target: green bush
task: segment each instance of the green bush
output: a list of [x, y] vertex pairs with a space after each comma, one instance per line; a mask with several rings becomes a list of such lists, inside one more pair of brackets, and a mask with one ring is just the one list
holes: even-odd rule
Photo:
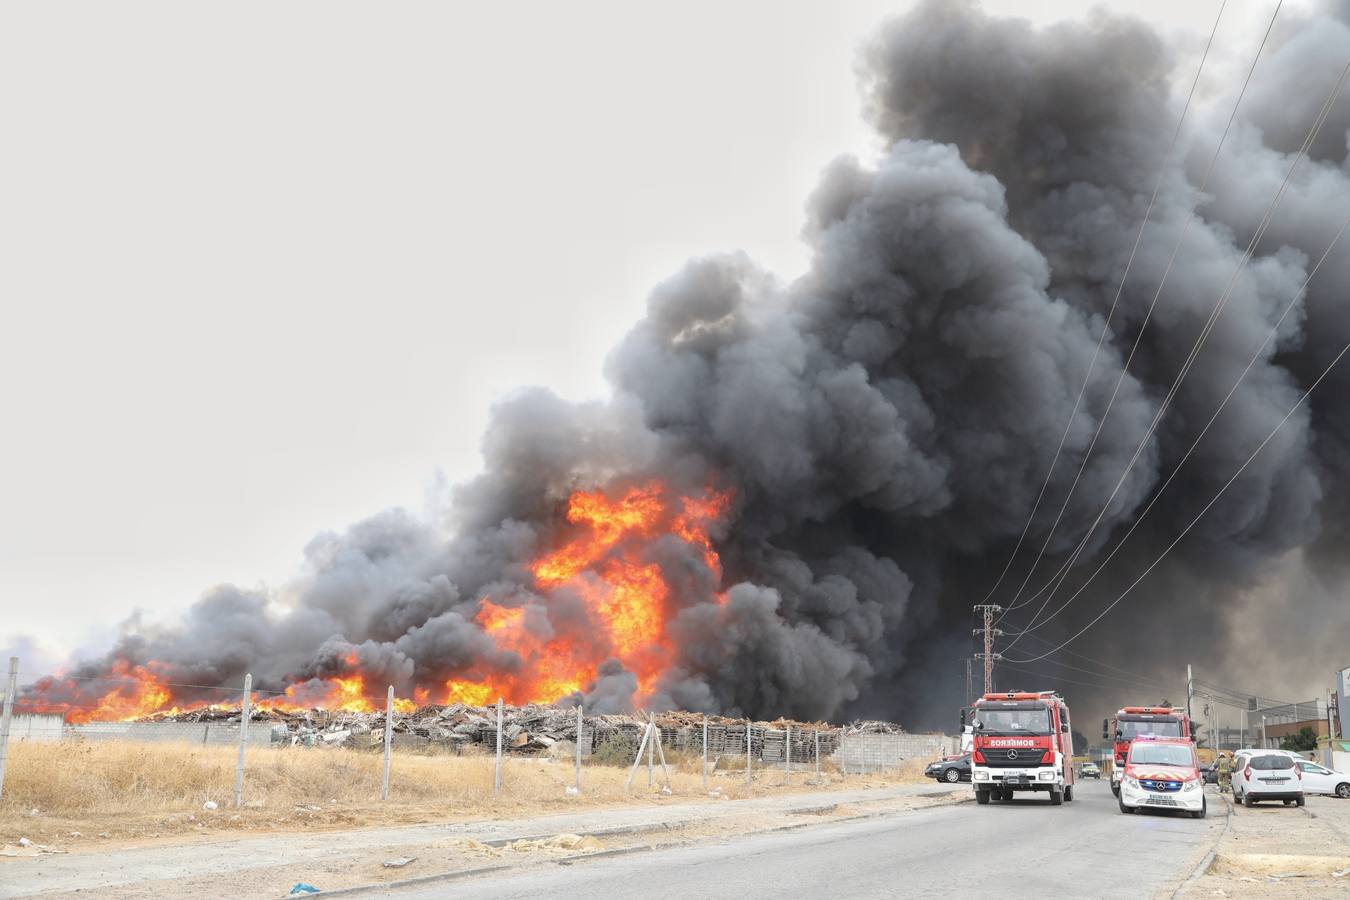
[[607, 737], [594, 747], [590, 760], [592, 764], [626, 767], [633, 763], [639, 744], [639, 737], [623, 732], [618, 732]]

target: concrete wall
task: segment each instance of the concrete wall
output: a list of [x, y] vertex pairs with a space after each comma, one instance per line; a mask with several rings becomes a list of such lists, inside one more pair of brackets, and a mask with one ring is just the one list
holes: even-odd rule
[[[228, 723], [105, 723], [69, 725], [65, 731], [68, 737], [90, 740], [116, 740], [140, 742], [161, 742], [215, 745], [236, 745], [239, 740], [239, 725]], [[250, 723], [248, 740], [250, 745], [267, 746], [271, 739], [272, 725], [268, 723]]]
[[12, 741], [56, 742], [62, 739], [64, 717], [59, 714], [12, 714], [10, 737]]
[[865, 733], [861, 734], [846, 734], [841, 736], [838, 750], [830, 757], [847, 772], [876, 771], [898, 767], [903, 762], [914, 760], [931, 761], [945, 754], [953, 752], [956, 738], [941, 734], [900, 734]]

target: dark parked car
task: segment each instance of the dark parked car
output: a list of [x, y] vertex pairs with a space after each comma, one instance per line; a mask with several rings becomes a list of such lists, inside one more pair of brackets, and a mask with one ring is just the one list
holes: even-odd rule
[[943, 758], [928, 765], [924, 774], [937, 780], [949, 783], [971, 782], [971, 757], [968, 753], [963, 755]]
[[1205, 783], [1210, 784], [1218, 784], [1218, 772], [1216, 763], [1207, 765], [1202, 765], [1200, 769], [1203, 775]]

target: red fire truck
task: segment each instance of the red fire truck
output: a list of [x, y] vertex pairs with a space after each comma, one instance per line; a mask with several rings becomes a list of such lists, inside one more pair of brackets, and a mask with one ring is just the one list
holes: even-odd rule
[[971, 714], [972, 738], [972, 782], [978, 804], [987, 804], [991, 799], [1010, 800], [1016, 791], [1046, 791], [1054, 806], [1073, 799], [1074, 775], [1072, 761], [1073, 755], [1068, 707], [1063, 698], [1053, 691], [1033, 692], [988, 693], [974, 703]]
[[1114, 742], [1111, 787], [1114, 794], [1118, 797], [1131, 741], [1140, 736], [1150, 736], [1162, 738], [1179, 738], [1195, 740], [1191, 722], [1184, 709], [1164, 705], [1151, 707], [1135, 706], [1121, 708], [1114, 716], [1103, 720], [1103, 738]]

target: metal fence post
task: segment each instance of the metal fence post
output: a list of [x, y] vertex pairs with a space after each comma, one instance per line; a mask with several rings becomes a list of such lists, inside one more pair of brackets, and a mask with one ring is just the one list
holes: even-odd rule
[[647, 761], [648, 787], [653, 786], [654, 768], [655, 746], [656, 742], [659, 738], [655, 730], [654, 721], [649, 721], [652, 739], [648, 742], [647, 749]]
[[577, 724], [576, 747], [575, 772], [575, 782], [576, 790], [580, 793], [581, 783], [582, 745], [584, 722], [583, 704], [578, 703], [577, 710]]
[[813, 733], [814, 735], [815, 762], [816, 772], [816, 781], [819, 782], [821, 778], [820, 739], [819, 729], [815, 729]]
[[245, 677], [241, 707], [240, 734], [234, 792], [234, 806], [238, 808], [243, 806], [243, 789], [247, 742], [250, 722], [251, 718], [250, 707], [252, 676], [249, 672]]
[[17, 677], [19, 661], [17, 657], [10, 657], [7, 684], [4, 698], [3, 707], [0, 711], [0, 796], [3, 796], [3, 787], [4, 777], [7, 760], [14, 699], [17, 689]]
[[650, 724], [644, 726], [641, 740], [631, 769], [626, 784], [626, 788], [631, 788], [632, 783], [650, 737]]
[[391, 746], [392, 745], [394, 694], [394, 687], [390, 685], [387, 692], [386, 713], [386, 718], [384, 730], [384, 761], [381, 800], [388, 801], [390, 792]]
[[655, 725], [653, 720], [652, 724], [653, 730], [654, 744], [659, 757], [665, 783], [665, 788], [669, 793], [673, 788], [661, 740], [660, 732]]
[[785, 729], [785, 771], [788, 778], [790, 780], [792, 762], [791, 745], [791, 727], [789, 724]]
[[752, 785], [752, 770], [751, 753], [752, 731], [749, 720], [747, 719], [745, 729], [746, 755], [746, 783], [748, 787]]
[[504, 715], [503, 699], [499, 697], [497, 705], [496, 761], [495, 766], [494, 793], [500, 794], [502, 779], [502, 763]]
[[706, 714], [703, 719], [702, 736], [702, 774], [703, 786], [705, 793], [708, 789], [708, 720]]

